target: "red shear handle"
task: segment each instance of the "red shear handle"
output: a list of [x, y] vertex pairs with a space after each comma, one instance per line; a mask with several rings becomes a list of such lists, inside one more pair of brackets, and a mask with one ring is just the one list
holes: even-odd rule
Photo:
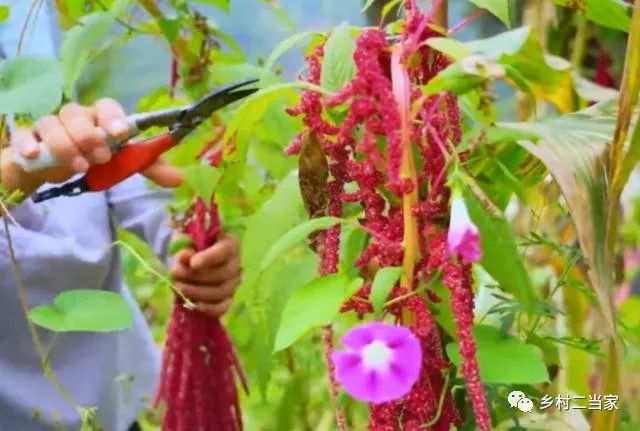
[[87, 172], [85, 177], [88, 190], [93, 192], [106, 190], [135, 174], [149, 167], [166, 151], [178, 143], [170, 134], [165, 134], [142, 142], [125, 146], [113, 156], [109, 162], [102, 164], [92, 166]]

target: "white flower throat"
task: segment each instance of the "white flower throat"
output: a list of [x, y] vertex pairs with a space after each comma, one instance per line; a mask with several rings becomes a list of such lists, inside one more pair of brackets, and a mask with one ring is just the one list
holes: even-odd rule
[[386, 344], [380, 341], [376, 340], [366, 346], [362, 350], [363, 363], [365, 367], [380, 370], [387, 369], [392, 356], [393, 352]]

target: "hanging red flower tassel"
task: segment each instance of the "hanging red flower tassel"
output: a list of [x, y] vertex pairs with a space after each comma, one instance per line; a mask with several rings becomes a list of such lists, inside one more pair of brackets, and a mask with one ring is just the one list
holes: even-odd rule
[[[239, 431], [243, 429], [240, 405], [236, 385], [236, 377], [239, 377], [246, 392], [247, 388], [244, 376], [233, 346], [224, 327], [218, 318], [211, 317], [197, 310], [188, 309], [181, 298], [176, 297], [168, 331], [168, 336], [164, 351], [160, 385], [156, 403], [164, 402], [166, 409], [162, 426], [163, 431]], [[182, 230], [192, 239], [195, 251], [200, 251], [209, 247], [215, 243], [221, 232], [221, 226], [217, 206], [213, 201], [208, 205], [199, 197], [193, 208], [193, 215]]]
[[[246, 380], [234, 348], [225, 328], [218, 318], [211, 317], [197, 310], [187, 308], [182, 298], [176, 297], [173, 308], [163, 355], [162, 368], [156, 406], [163, 401], [165, 408], [162, 431], [243, 431], [241, 411], [236, 383], [238, 377], [244, 390], [248, 392]], [[223, 233], [218, 209], [213, 197], [208, 205], [202, 198], [198, 198], [189, 212], [190, 216], [181, 230], [191, 239], [195, 252], [210, 248]], [[213, 141], [206, 144], [196, 158], [217, 167], [221, 159], [221, 150], [214, 150], [212, 155], [209, 154], [221, 136], [221, 131]]]

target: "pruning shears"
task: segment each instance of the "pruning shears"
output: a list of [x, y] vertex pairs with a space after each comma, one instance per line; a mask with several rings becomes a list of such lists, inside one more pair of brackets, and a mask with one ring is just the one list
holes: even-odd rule
[[[132, 115], [127, 118], [128, 134], [124, 139], [107, 139], [114, 154], [107, 163], [94, 165], [79, 179], [33, 194], [32, 198], [35, 203], [62, 196], [73, 196], [88, 192], [97, 192], [106, 190], [150, 166], [165, 152], [177, 145], [185, 137], [211, 116], [212, 113], [248, 96], [257, 91], [254, 85], [259, 80], [253, 79], [233, 84], [213, 92], [193, 104], [188, 106]], [[41, 142], [41, 150], [38, 158], [30, 159], [17, 155], [16, 161], [26, 172], [31, 172], [57, 166], [61, 163], [53, 157], [45, 144]], [[130, 141], [144, 131], [154, 126], [167, 127], [169, 132], [139, 141]]]

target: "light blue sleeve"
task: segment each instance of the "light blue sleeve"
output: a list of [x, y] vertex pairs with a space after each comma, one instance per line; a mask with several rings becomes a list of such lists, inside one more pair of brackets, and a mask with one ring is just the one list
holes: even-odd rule
[[138, 174], [109, 189], [106, 193], [109, 204], [116, 222], [119, 226], [134, 233], [147, 242], [159, 258], [165, 263], [169, 263], [168, 249], [172, 234], [172, 230], [169, 224], [168, 212], [166, 207], [173, 197], [171, 190], [150, 186], [142, 175]]
[[57, 14], [52, 0], [47, 0], [36, 2], [22, 0], [12, 2], [8, 20], [0, 25], [0, 46], [5, 56], [9, 58], [16, 56], [21, 37], [22, 43], [19, 53], [26, 55], [57, 56], [61, 33], [57, 21]]

